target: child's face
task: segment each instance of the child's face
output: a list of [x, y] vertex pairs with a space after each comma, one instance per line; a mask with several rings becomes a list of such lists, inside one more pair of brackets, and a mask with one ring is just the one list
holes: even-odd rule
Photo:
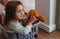
[[22, 6], [21, 4], [17, 6], [15, 17], [17, 19], [22, 19], [24, 15], [24, 9], [23, 4]]

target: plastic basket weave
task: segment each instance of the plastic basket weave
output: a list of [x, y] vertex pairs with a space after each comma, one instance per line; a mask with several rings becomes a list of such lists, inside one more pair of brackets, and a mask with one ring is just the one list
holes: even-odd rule
[[38, 39], [38, 27], [40, 23], [40, 21], [35, 24], [33, 26], [30, 33], [27, 35], [19, 34], [13, 31], [8, 31], [8, 29], [5, 33], [7, 34], [7, 39], [34, 39], [34, 38]]

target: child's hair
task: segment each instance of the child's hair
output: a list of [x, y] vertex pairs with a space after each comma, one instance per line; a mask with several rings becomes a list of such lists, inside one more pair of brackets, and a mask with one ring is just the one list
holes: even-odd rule
[[17, 6], [21, 4], [22, 6], [23, 4], [19, 1], [9, 1], [6, 5], [5, 10], [6, 14], [5, 19], [5, 23], [4, 24], [6, 25], [12, 20], [15, 18], [15, 14], [16, 12]]

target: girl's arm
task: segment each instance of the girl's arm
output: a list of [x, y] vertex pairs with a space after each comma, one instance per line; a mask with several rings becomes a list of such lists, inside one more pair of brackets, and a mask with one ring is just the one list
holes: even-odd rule
[[18, 33], [25, 34], [29, 34], [30, 30], [31, 32], [32, 23], [37, 19], [35, 17], [31, 16], [30, 20], [27, 24], [26, 27], [22, 27], [24, 26], [20, 23], [18, 21], [17, 23], [11, 22], [10, 26], [10, 30], [11, 29], [17, 32]]
[[24, 28], [21, 24], [17, 24], [11, 23], [11, 25], [8, 25], [11, 27], [9, 28], [16, 32], [22, 34], [26, 35], [27, 33], [28, 35], [31, 30], [32, 25], [28, 25], [25, 27]]

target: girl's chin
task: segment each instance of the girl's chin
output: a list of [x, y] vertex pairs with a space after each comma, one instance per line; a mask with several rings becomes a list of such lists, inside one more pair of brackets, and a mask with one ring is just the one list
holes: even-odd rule
[[20, 21], [23, 19], [18, 19]]

